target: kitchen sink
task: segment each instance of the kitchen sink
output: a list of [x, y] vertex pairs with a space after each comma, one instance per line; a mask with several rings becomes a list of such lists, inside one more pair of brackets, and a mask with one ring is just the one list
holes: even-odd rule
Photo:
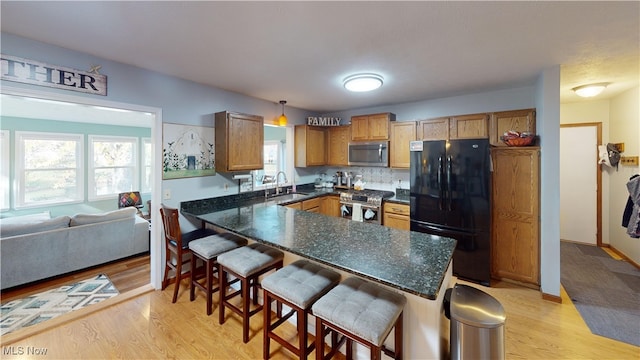
[[298, 201], [298, 200], [308, 198], [309, 196], [308, 194], [300, 193], [291, 193], [289, 194], [285, 194], [273, 195], [269, 197], [266, 201], [268, 202], [272, 202], [277, 204], [281, 204]]

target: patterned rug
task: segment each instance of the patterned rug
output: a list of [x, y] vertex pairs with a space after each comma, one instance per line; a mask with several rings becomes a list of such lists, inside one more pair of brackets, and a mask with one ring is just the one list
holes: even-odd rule
[[1, 305], [0, 336], [21, 328], [31, 326], [84, 307], [113, 297], [120, 294], [106, 275], [102, 274], [93, 279], [89, 279], [23, 298], [6, 302]]
[[628, 262], [614, 259], [603, 250], [598, 247], [573, 243], [561, 242], [561, 282], [569, 296], [592, 333], [634, 345], [640, 346], [640, 271]]

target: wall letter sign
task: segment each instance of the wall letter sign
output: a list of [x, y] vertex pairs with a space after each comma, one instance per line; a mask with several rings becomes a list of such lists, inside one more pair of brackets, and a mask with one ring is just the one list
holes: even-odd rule
[[0, 54], [1, 58], [1, 79], [3, 80], [29, 84], [88, 93], [107, 96], [107, 79], [105, 75], [78, 70], [44, 63], [8, 55]]
[[340, 126], [341, 118], [339, 117], [308, 117], [307, 120], [307, 125], [320, 126]]

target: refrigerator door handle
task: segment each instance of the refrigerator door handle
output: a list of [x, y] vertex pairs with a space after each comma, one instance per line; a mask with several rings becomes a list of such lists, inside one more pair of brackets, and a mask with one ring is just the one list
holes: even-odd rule
[[445, 233], [453, 235], [471, 236], [475, 236], [475, 232], [471, 231], [459, 230], [448, 228], [444, 228], [440, 227], [417, 222], [412, 222], [416, 227], [428, 230], [433, 233], [440, 234]]
[[438, 202], [439, 206], [439, 210], [444, 210], [444, 200], [445, 202], [444, 196], [446, 195], [445, 191], [442, 190], [444, 189], [443, 182], [443, 177], [444, 167], [443, 158], [441, 155], [438, 160], [438, 174], [437, 172], [438, 184], [439, 200]]
[[452, 157], [448, 155], [447, 162], [447, 183], [446, 188], [448, 193], [447, 200], [447, 209], [448, 211], [452, 211], [452, 191], [451, 187], [452, 187], [451, 181], [452, 165]]

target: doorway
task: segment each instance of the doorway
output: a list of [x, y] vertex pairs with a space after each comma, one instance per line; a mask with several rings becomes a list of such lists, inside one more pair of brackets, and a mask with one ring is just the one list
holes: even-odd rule
[[602, 178], [598, 161], [597, 145], [601, 143], [602, 123], [578, 123], [576, 124], [564, 124], [560, 126], [560, 239], [567, 241], [602, 246]]
[[[48, 104], [49, 107], [35, 105], [27, 106], [6, 106], [9, 102], [3, 101], [2, 111], [3, 115], [29, 118], [30, 117], [55, 120], [65, 120], [75, 122], [111, 123], [113, 125], [122, 125], [132, 121], [130, 116], [136, 116], [137, 125], [142, 118], [150, 119], [139, 127], [148, 127], [152, 130], [150, 139], [152, 159], [150, 172], [150, 182], [151, 204], [159, 204], [160, 200], [162, 173], [162, 168], [152, 164], [160, 164], [162, 160], [162, 124], [161, 109], [157, 108], [65, 94], [26, 89], [9, 86], [3, 86], [1, 93], [12, 97], [37, 100], [34, 104]], [[160, 241], [156, 241], [162, 229], [160, 223], [156, 218], [160, 213], [151, 212], [150, 255], [151, 268], [150, 279], [151, 285], [156, 289], [160, 288], [160, 283], [162, 272], [162, 249]], [[106, 113], [99, 109], [119, 112], [117, 118], [111, 115], [108, 119], [102, 116]], [[70, 113], [71, 108], [76, 109]], [[141, 117], [137, 115], [146, 115]]]

